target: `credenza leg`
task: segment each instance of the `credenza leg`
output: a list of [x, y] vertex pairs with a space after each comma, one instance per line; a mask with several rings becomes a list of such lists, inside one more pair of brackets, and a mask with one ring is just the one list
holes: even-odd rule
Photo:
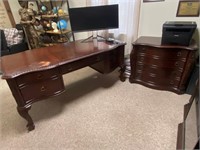
[[35, 126], [31, 117], [28, 112], [31, 108], [31, 106], [27, 107], [17, 107], [17, 110], [21, 117], [23, 117], [26, 121], [27, 119], [28, 124], [26, 126], [29, 132], [30, 131], [31, 131], [35, 129]]
[[122, 82], [124, 82], [126, 79], [125, 75], [124, 77], [125, 67], [121, 67], [119, 71], [120, 73], [119, 77]]
[[129, 78], [129, 82], [132, 83], [133, 83], [133, 80], [131, 76]]
[[122, 74], [120, 74], [119, 79], [120, 77], [120, 81], [124, 82], [126, 79], [126, 77]]

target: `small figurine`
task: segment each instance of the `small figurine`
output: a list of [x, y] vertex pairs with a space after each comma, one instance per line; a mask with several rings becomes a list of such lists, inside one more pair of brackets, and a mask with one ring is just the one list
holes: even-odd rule
[[34, 24], [36, 30], [43, 30], [43, 26], [40, 24], [40, 20], [38, 19], [37, 18]]
[[58, 29], [61, 30], [66, 30], [67, 28], [67, 24], [66, 20], [62, 19], [61, 20], [57, 22]]
[[53, 30], [53, 32], [58, 32], [59, 31], [57, 27], [57, 23], [56, 22], [52, 22], [52, 25], [51, 23]]
[[52, 27], [50, 21], [45, 19], [41, 19], [40, 22], [42, 26], [45, 31], [50, 30], [52, 30]]
[[29, 47], [29, 49], [36, 48], [40, 47], [39, 42], [38, 34], [37, 33], [34, 27], [34, 24], [36, 21], [34, 10], [30, 8], [28, 8], [28, 1], [20, 0], [18, 0], [19, 3], [22, 8], [19, 9], [19, 14], [21, 18], [20, 22], [23, 26], [23, 28], [24, 28], [28, 43]]
[[48, 12], [48, 8], [44, 5], [42, 5], [40, 9], [40, 10], [42, 14], [46, 14]]
[[55, 5], [52, 10], [53, 14], [56, 14], [57, 15], [59, 8], [59, 6], [55, 7]]
[[64, 13], [63, 9], [59, 8], [61, 9], [58, 9], [58, 15], [61, 15], [59, 16], [64, 15]]

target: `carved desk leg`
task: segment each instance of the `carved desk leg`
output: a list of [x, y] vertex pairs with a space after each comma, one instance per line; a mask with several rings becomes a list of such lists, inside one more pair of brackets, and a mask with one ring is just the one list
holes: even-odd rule
[[125, 67], [124, 58], [124, 49], [125, 47], [123, 46], [125, 45], [121, 46], [117, 49], [119, 49], [118, 54], [118, 58], [120, 70], [120, 74], [119, 77], [122, 82], [123, 82], [127, 79], [126, 78], [124, 74], [125, 70], [126, 65]]
[[20, 115], [21, 116], [26, 120], [27, 120], [28, 123], [26, 127], [28, 128], [28, 131], [31, 131], [35, 129], [35, 125], [34, 125], [33, 121], [28, 112], [31, 108], [31, 106], [27, 106], [29, 107], [17, 107], [18, 112]]
[[17, 83], [15, 79], [8, 79], [10, 80], [6, 80], [10, 88], [10, 90], [11, 90], [17, 104], [17, 110], [21, 117], [23, 117], [26, 121], [27, 119], [28, 124], [27, 125], [28, 131], [34, 130], [35, 127], [32, 119], [28, 113], [28, 112], [31, 108], [31, 107], [30, 103], [29, 105], [24, 102], [26, 101], [24, 101], [20, 91]]

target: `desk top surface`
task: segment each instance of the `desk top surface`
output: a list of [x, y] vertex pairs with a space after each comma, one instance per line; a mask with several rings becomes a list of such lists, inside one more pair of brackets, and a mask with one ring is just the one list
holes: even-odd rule
[[63, 43], [48, 47], [44, 47], [36, 49], [29, 50], [22, 52], [14, 54], [1, 57], [2, 75], [2, 79], [7, 79], [14, 78], [21, 75], [32, 72], [50, 69], [68, 63], [75, 61], [95, 55], [114, 49], [121, 45], [125, 45], [124, 43], [120, 44], [111, 44], [104, 42], [98, 42], [96, 47], [92, 42], [81, 43], [80, 41], [75, 41], [77, 42]]
[[197, 43], [193, 40], [192, 40], [190, 45], [188, 46], [172, 45], [162, 45], [161, 42], [162, 38], [160, 37], [143, 36], [142, 36], [138, 38], [133, 44], [134, 45], [142, 45], [155, 47], [162, 48], [178, 48], [190, 50], [197, 50], [198, 48]]

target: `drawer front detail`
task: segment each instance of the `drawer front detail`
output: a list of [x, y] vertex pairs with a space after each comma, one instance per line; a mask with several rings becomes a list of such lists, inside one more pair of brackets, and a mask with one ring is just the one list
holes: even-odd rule
[[39, 82], [34, 83], [25, 85], [20, 87], [20, 91], [23, 97], [25, 102], [27, 103], [31, 101], [38, 100], [42, 99], [47, 98], [50, 96], [56, 95], [64, 91], [65, 90], [63, 81], [62, 76], [57, 76], [57, 77], [47, 80], [46, 80]]
[[61, 70], [62, 74], [66, 73], [82, 68], [90, 65], [90, 64], [99, 62], [104, 60], [104, 55], [102, 54], [98, 55], [92, 57], [79, 60], [78, 60], [74, 62], [63, 65], [61, 65]]
[[172, 59], [179, 59], [186, 58], [188, 54], [188, 51], [184, 49], [182, 49], [176, 48], [178, 49], [172, 48], [159, 48], [147, 46], [137, 46], [136, 48], [138, 52], [137, 53], [141, 55], [154, 56], [152, 55], [157, 56], [161, 57], [159, 58]]
[[59, 75], [60, 73], [60, 72], [58, 68], [52, 68], [54, 69], [50, 69], [45, 71], [39, 71], [32, 73], [21, 76], [17, 78], [16, 79], [18, 85], [21, 86], [26, 85], [24, 84], [29, 84], [35, 82], [39, 82], [43, 80], [50, 79], [48, 78], [53, 78]]

